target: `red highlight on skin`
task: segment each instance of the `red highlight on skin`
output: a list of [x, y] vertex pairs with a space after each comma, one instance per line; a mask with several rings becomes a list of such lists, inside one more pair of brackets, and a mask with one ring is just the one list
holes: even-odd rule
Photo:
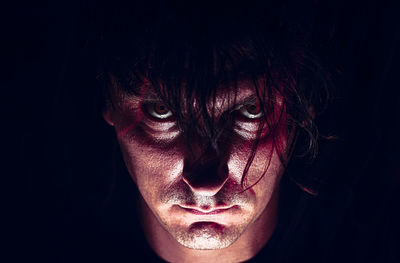
[[[283, 153], [285, 148], [287, 147], [287, 135], [288, 137], [287, 128], [286, 109], [284, 105], [278, 109], [280, 110], [276, 110], [273, 116], [273, 121], [278, 121], [272, 129], [272, 134], [269, 134], [270, 138], [267, 138], [272, 146], [272, 147], [268, 155], [266, 165], [264, 171], [256, 181], [248, 186], [247, 187], [248, 179], [245, 173], [243, 176], [242, 179], [242, 185], [245, 186], [243, 192], [249, 190], [254, 186], [259, 183], [266, 174], [271, 164], [272, 155], [275, 151], [279, 155]], [[252, 149], [251, 143], [253, 142], [247, 141], [243, 151], [250, 152]], [[260, 142], [262, 143], [257, 146], [256, 153], [259, 149], [259, 147], [265, 147], [265, 143]]]
[[127, 133], [133, 128], [136, 126], [140, 119], [137, 119], [136, 121], [129, 125], [118, 133], [117, 132], [117, 136], [118, 140]]

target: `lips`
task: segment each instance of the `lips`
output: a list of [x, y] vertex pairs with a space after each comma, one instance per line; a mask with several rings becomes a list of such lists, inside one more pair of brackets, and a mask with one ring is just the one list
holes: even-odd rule
[[224, 213], [234, 209], [236, 206], [227, 207], [211, 209], [206, 210], [199, 208], [186, 207], [180, 206], [181, 208], [187, 212], [197, 215], [212, 215]]

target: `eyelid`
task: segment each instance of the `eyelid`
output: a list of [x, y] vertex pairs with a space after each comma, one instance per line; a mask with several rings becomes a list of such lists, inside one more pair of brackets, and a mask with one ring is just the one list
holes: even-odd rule
[[248, 97], [243, 100], [238, 102], [236, 106], [239, 107], [249, 104], [253, 104], [258, 102], [258, 101], [257, 97], [253, 95], [253, 96]]

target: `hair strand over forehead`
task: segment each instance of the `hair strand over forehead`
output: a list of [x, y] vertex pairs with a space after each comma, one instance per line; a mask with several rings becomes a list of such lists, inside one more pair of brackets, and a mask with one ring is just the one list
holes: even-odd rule
[[[161, 1], [160, 8], [155, 10], [141, 4], [133, 8], [118, 7], [113, 11], [124, 14], [112, 18], [101, 31], [100, 52], [106, 85], [104, 89], [105, 99], [114, 104], [110, 97], [110, 85], [129, 94], [140, 95], [140, 89], [145, 85], [151, 88], [175, 115], [178, 125], [185, 132], [189, 146], [191, 131], [196, 131], [203, 136], [208, 138], [211, 146], [218, 151], [218, 141], [225, 126], [217, 123], [214, 114], [217, 90], [227, 86], [237, 94], [239, 81], [245, 81], [251, 85], [267, 117], [269, 112], [275, 112], [278, 100], [287, 115], [286, 119], [289, 129], [294, 131], [298, 149], [302, 149], [300, 155], [316, 157], [318, 134], [311, 111], [317, 112], [322, 97], [327, 95], [328, 79], [316, 59], [307, 48], [306, 23], [282, 12], [282, 6], [278, 3], [262, 6], [250, 4], [239, 8], [233, 4], [228, 8], [216, 5], [213, 9], [199, 3], [189, 5], [182, 2]], [[263, 125], [267, 125], [270, 137], [274, 138], [277, 120], [266, 118], [260, 126], [257, 139], [252, 147], [252, 152], [245, 170], [246, 174], [254, 157]], [[244, 16], [243, 13], [253, 14]], [[283, 112], [277, 116], [282, 117]]]

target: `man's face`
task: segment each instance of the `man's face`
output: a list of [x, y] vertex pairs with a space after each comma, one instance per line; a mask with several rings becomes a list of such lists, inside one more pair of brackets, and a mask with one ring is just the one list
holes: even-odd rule
[[[243, 173], [248, 162], [256, 138], [260, 119], [264, 118], [258, 109], [254, 90], [243, 83], [238, 88], [235, 107], [231, 108], [232, 103], [228, 97], [234, 98], [228, 89], [217, 93], [214, 110], [217, 122], [221, 114], [234, 114], [232, 128], [226, 135], [221, 135], [221, 147], [219, 155], [209, 148], [207, 141], [192, 133], [192, 146], [190, 150], [172, 114], [165, 105], [147, 92], [141, 97], [125, 96], [118, 92], [114, 92], [114, 100], [119, 102], [115, 109], [109, 109], [104, 115], [106, 120], [115, 127], [118, 139], [128, 171], [137, 185], [143, 199], [162, 227], [183, 246], [194, 249], [219, 249], [227, 247], [237, 240], [256, 220], [265, 211], [274, 193], [278, 191], [279, 183], [284, 167], [278, 155], [279, 150], [284, 157], [287, 146], [287, 127], [285, 117], [281, 118], [274, 139], [270, 136], [265, 136], [268, 132], [266, 125], [262, 130], [261, 138], [256, 149], [254, 158], [245, 177], [245, 184], [252, 187], [248, 189], [243, 188], [242, 181]], [[282, 107], [277, 106], [275, 112], [281, 112]]]

